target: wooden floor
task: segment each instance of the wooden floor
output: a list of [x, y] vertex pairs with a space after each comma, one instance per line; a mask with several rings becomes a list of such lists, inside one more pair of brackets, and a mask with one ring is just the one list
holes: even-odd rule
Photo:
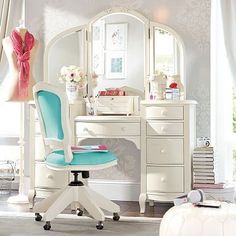
[[[139, 206], [138, 202], [118, 201], [115, 202], [120, 205], [121, 210], [120, 215], [123, 216], [130, 216], [137, 217], [141, 216], [150, 217], [156, 217], [161, 218], [167, 210], [173, 206], [173, 204], [169, 203], [155, 203], [154, 207], [150, 207], [148, 203], [146, 205], [146, 209], [145, 214], [140, 214], [139, 211]], [[0, 191], [0, 207], [1, 211], [31, 212], [32, 210], [29, 209], [27, 204], [15, 205], [17, 204], [9, 204], [8, 205], [7, 200], [10, 195], [8, 194], [2, 194]], [[70, 209], [69, 208], [64, 211], [64, 213], [70, 213]], [[17, 194], [13, 191], [11, 195], [15, 195]]]

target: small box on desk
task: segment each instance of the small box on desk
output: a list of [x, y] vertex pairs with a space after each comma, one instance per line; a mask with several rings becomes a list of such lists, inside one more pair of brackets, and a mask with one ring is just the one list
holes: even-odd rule
[[138, 113], [138, 105], [137, 107], [138, 101], [138, 96], [99, 96], [97, 99], [96, 103], [96, 107], [97, 115], [134, 115]]
[[180, 92], [178, 88], [166, 88], [165, 92], [166, 96], [165, 95], [166, 99], [167, 100], [180, 100]]

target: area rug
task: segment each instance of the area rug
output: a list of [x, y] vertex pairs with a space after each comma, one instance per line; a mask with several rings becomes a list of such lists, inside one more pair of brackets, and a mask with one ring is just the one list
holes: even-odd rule
[[34, 219], [34, 213], [2, 212], [0, 212], [0, 236], [16, 236], [35, 235], [39, 236], [54, 235], [61, 236], [72, 235], [85, 235], [83, 236], [92, 235], [102, 235], [111, 236], [116, 235], [129, 236], [133, 235], [138, 236], [159, 236], [159, 228], [161, 220], [160, 218], [132, 217], [121, 217], [118, 222], [114, 222], [111, 218], [106, 218], [103, 230], [97, 230], [96, 225], [97, 221], [85, 216], [80, 216], [65, 214], [61, 214], [55, 219], [51, 223], [52, 227], [50, 231], [45, 231], [43, 228], [44, 222], [36, 222]]

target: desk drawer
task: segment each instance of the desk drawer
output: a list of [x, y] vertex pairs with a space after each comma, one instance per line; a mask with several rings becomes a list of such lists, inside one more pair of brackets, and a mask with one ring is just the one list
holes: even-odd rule
[[184, 184], [183, 186], [184, 178], [184, 174], [183, 167], [147, 167], [147, 192], [161, 192], [166, 193], [164, 192], [173, 193], [184, 192]]
[[154, 138], [156, 139], [149, 139], [148, 137], [147, 142], [147, 162], [151, 164], [183, 164], [183, 139], [160, 139]]
[[133, 136], [140, 135], [140, 123], [95, 123], [77, 122], [76, 125], [76, 136], [79, 137], [90, 137], [109, 136]]
[[38, 188], [61, 188], [65, 187], [68, 183], [68, 172], [66, 171], [55, 171], [48, 168], [47, 167], [45, 163], [43, 161], [42, 163], [38, 162], [35, 166], [35, 187]]
[[173, 119], [180, 120], [184, 119], [184, 108], [183, 106], [169, 107], [162, 106], [158, 107], [153, 106], [151, 107], [147, 107], [146, 110], [146, 118], [149, 119]]
[[147, 122], [147, 135], [183, 135], [184, 133], [184, 126], [182, 122], [178, 123], [170, 122], [158, 122], [150, 121], [152, 122]]
[[124, 105], [131, 102], [131, 103], [133, 102], [133, 98], [135, 97], [131, 96], [99, 96], [97, 100], [98, 105], [104, 106], [108, 106], [116, 104], [120, 106]]

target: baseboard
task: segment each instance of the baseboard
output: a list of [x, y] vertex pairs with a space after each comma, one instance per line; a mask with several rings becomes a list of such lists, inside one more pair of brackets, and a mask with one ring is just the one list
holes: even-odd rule
[[140, 183], [136, 182], [116, 181], [96, 180], [89, 180], [88, 183], [90, 187], [99, 193], [100, 193], [109, 199], [113, 200], [124, 201], [138, 201], [140, 192]]
[[[140, 192], [140, 183], [136, 182], [121, 181], [117, 181], [97, 180], [89, 180], [88, 183], [91, 188], [100, 193], [109, 199], [113, 200], [122, 201], [138, 201]], [[18, 190], [19, 188], [19, 179], [17, 178], [12, 182], [12, 186], [11, 189], [14, 190]]]

